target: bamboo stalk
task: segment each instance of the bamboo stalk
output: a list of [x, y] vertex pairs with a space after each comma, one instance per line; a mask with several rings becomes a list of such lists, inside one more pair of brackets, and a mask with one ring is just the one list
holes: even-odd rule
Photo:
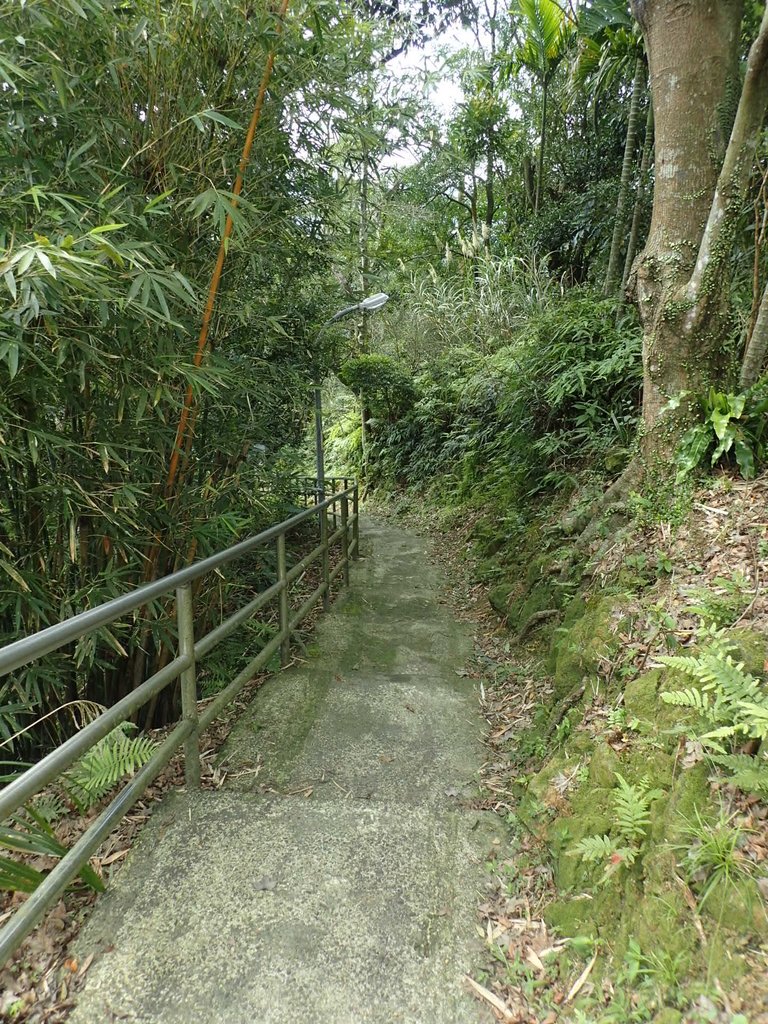
[[[220, 283], [225, 258], [234, 224], [232, 214], [228, 213], [209, 288], [193, 363], [196, 368], [201, 365], [208, 343], [209, 328]], [[243, 187], [244, 178], [255, 136], [262, 114], [267, 89], [273, 72], [276, 50], [274, 45], [268, 55], [251, 119], [246, 136], [235, 182], [232, 190], [233, 194], [231, 209], [237, 209], [238, 199]], [[178, 474], [180, 458], [183, 446], [191, 440], [190, 419], [193, 403], [193, 387], [188, 384], [178, 427], [166, 483], [166, 499], [172, 496]], [[284, 18], [291, 0], [281, 0], [275, 32], [278, 39], [282, 32]]]
[[[201, 365], [208, 346], [209, 328], [219, 287], [225, 258], [234, 224], [231, 213], [226, 218], [225, 225], [209, 287], [193, 363], [196, 368]], [[260, 122], [267, 90], [273, 71], [276, 49], [276, 43], [269, 52], [262, 76], [253, 112], [246, 136], [233, 189], [232, 209], [236, 209], [243, 186], [245, 173], [258, 126]], [[188, 451], [191, 444], [195, 417], [193, 411], [193, 388], [188, 384], [186, 391], [168, 470], [165, 488], [166, 500], [172, 498], [177, 481], [182, 448]], [[162, 547], [162, 537], [156, 533], [146, 561], [144, 579], [149, 581], [155, 578]], [[285, 16], [291, 0], [281, 0], [275, 32], [277, 39], [281, 36]]]

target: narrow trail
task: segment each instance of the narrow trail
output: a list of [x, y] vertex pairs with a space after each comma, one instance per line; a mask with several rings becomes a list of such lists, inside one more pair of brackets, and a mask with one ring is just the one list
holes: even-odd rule
[[440, 571], [428, 560], [422, 538], [390, 526], [366, 520], [363, 527], [363, 559], [354, 567], [351, 587], [320, 625], [317, 638], [304, 663], [270, 679], [231, 733], [223, 754], [230, 777], [223, 790], [165, 799], [109, 893], [98, 904], [79, 942], [81, 957], [96, 952], [72, 1024], [105, 1024], [109, 1021], [163, 1024], [471, 1024], [492, 1019], [466, 991], [462, 978], [477, 954], [474, 922], [489, 831], [481, 814], [460, 810], [457, 797], [474, 791], [482, 756], [480, 719], [470, 682], [458, 674], [472, 646], [469, 635], [440, 600]]

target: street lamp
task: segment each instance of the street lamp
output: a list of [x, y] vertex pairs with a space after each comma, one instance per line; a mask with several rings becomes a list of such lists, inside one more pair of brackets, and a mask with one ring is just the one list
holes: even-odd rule
[[[324, 481], [324, 461], [323, 438], [322, 403], [320, 380], [316, 379], [314, 390], [315, 422], [316, 473], [317, 493], [318, 503], [322, 502], [325, 496]], [[387, 293], [379, 292], [367, 297], [360, 302], [344, 308], [336, 313], [319, 328], [316, 338], [316, 345], [325, 329], [331, 325], [357, 312], [373, 312], [379, 310], [385, 305], [389, 298]]]

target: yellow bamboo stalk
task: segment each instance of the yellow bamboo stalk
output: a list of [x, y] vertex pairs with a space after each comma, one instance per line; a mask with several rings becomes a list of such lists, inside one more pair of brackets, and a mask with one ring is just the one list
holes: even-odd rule
[[[228, 213], [209, 288], [193, 363], [196, 368], [200, 366], [207, 348], [209, 329], [218, 292], [229, 240], [233, 230], [233, 217]], [[266, 62], [254, 108], [246, 136], [233, 189], [232, 210], [237, 209], [239, 196], [243, 187], [244, 177], [257, 129], [261, 119], [266, 93], [273, 72], [276, 49], [273, 45]], [[172, 497], [179, 471], [179, 466], [182, 449], [191, 444], [194, 423], [192, 386], [188, 384], [168, 471], [165, 490], [166, 498]], [[290, 0], [281, 0], [276, 28], [276, 37], [280, 37]]]

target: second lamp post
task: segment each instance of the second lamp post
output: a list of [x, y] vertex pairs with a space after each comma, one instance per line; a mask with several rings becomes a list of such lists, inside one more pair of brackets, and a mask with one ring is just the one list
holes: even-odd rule
[[[325, 495], [324, 458], [323, 435], [323, 418], [321, 384], [318, 373], [314, 388], [315, 427], [316, 475], [317, 503], [323, 502]], [[359, 303], [346, 307], [335, 314], [321, 326], [316, 337], [316, 344], [327, 327], [346, 317], [358, 312], [373, 312], [383, 307], [389, 299], [388, 294], [381, 292], [372, 295], [364, 299]]]

